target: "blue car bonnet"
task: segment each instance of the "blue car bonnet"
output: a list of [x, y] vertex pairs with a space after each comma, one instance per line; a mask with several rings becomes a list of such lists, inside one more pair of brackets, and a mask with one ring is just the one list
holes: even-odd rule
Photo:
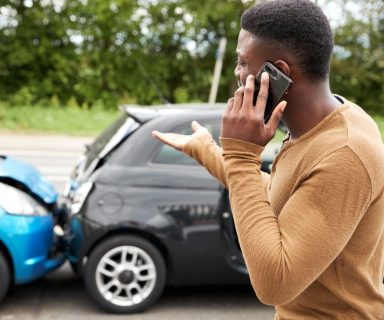
[[10, 179], [22, 184], [32, 192], [42, 199], [42, 200], [48, 204], [52, 204], [56, 202], [58, 198], [58, 194], [53, 185], [53, 184], [43, 177], [41, 173], [35, 168], [31, 165], [23, 161], [7, 156], [0, 156], [0, 178], [5, 178]]

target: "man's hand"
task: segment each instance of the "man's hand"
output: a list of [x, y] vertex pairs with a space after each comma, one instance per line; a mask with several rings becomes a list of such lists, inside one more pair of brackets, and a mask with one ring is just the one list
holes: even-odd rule
[[204, 127], [200, 125], [197, 121], [192, 121], [191, 126], [194, 132], [192, 135], [185, 135], [173, 133], [162, 133], [158, 131], [152, 131], [152, 136], [157, 138], [161, 141], [180, 151], [183, 151], [185, 145], [190, 141], [195, 138], [203, 136], [207, 136], [208, 138], [212, 138], [212, 136], [208, 130]]
[[228, 100], [227, 106], [223, 115], [221, 131], [221, 137], [226, 138], [231, 138], [253, 143], [264, 147], [275, 135], [279, 123], [287, 103], [286, 101], [281, 101], [274, 110], [267, 124], [264, 123], [264, 113], [268, 96], [269, 76], [265, 71], [261, 78], [260, 90], [257, 99], [256, 106], [252, 105], [254, 89], [254, 83], [255, 79], [253, 75], [248, 75], [245, 87], [241, 87], [236, 90], [234, 97]]

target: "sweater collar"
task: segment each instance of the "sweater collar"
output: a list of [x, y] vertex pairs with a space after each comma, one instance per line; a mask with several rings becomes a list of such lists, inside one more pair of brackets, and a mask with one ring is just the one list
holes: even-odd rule
[[285, 147], [293, 145], [298, 143], [304, 140], [320, 131], [331, 121], [338, 115], [345, 110], [349, 108], [349, 101], [341, 96], [335, 95], [335, 96], [338, 100], [342, 102], [342, 104], [336, 109], [328, 115], [321, 121], [311, 129], [305, 133], [297, 139], [293, 140], [291, 140], [290, 133], [287, 134], [283, 141], [283, 146]]

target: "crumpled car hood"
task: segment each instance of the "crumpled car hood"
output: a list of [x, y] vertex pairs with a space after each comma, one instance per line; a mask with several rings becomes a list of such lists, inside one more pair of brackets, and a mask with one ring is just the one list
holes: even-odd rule
[[21, 184], [41, 199], [48, 204], [54, 204], [58, 199], [58, 194], [55, 188], [52, 183], [47, 180], [37, 169], [30, 164], [12, 157], [6, 156], [0, 156], [0, 179], [14, 181]]

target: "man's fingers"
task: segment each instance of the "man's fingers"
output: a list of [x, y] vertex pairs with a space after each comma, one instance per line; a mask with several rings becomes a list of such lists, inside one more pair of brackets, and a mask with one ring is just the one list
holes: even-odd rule
[[226, 109], [230, 110], [228, 111], [232, 110], [234, 103], [234, 98], [232, 97], [233, 98], [229, 98], [227, 102], [227, 107]]
[[182, 146], [177, 141], [177, 139], [175, 139], [175, 135], [174, 134], [164, 133], [160, 132], [155, 130], [155, 131], [152, 132], [152, 136], [158, 139], [164, 143], [179, 150], [180, 150]]
[[229, 115], [233, 109], [234, 105], [234, 98], [232, 97], [233, 98], [229, 98], [227, 102], [227, 105], [223, 113], [223, 117]]
[[234, 103], [234, 99], [233, 97], [229, 99], [228, 100], [227, 105], [222, 115], [221, 129], [220, 136], [221, 136], [225, 137], [229, 129], [227, 125], [228, 120], [229, 121], [231, 113], [233, 109]]
[[269, 76], [267, 72], [263, 72], [261, 78], [260, 89], [258, 94], [255, 108], [255, 112], [259, 115], [260, 118], [263, 118], [267, 102], [269, 85]]
[[274, 135], [281, 120], [283, 115], [283, 113], [287, 105], [287, 102], [285, 101], [281, 101], [277, 106], [273, 112], [267, 124], [269, 131]]
[[169, 138], [167, 138], [167, 135], [158, 131], [154, 130], [156, 131], [152, 131], [152, 136], [156, 138], [165, 143], [167, 143], [169, 140]]
[[248, 75], [246, 80], [246, 84], [244, 89], [243, 106], [248, 107], [252, 107], [253, 109], [253, 97], [255, 85], [255, 77], [252, 75]]
[[240, 110], [243, 102], [244, 89], [243, 85], [236, 90], [234, 94], [233, 107], [232, 106], [234, 112], [235, 110], [236, 112]]

